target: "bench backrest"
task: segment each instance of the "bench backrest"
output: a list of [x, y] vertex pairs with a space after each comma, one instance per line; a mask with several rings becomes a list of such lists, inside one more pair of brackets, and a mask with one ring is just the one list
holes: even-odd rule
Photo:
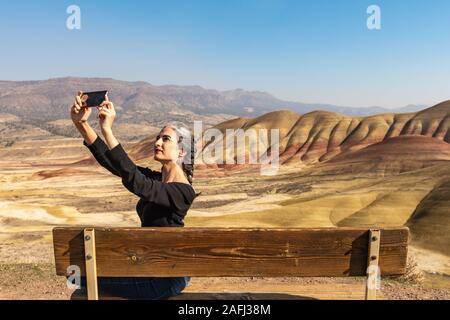
[[[95, 255], [97, 276], [150, 276], [159, 277], [182, 276], [264, 276], [268, 277], [337, 276], [366, 276], [369, 260], [370, 234], [368, 229], [360, 228], [303, 229], [297, 228], [267, 229], [217, 228], [95, 228]], [[53, 229], [55, 261], [57, 274], [66, 276], [68, 266], [76, 265], [80, 267], [82, 276], [86, 273], [84, 227], [58, 227]], [[380, 238], [373, 237], [373, 241], [379, 241], [379, 255], [375, 257], [383, 275], [397, 275], [405, 273], [409, 232], [407, 227], [380, 229]]]

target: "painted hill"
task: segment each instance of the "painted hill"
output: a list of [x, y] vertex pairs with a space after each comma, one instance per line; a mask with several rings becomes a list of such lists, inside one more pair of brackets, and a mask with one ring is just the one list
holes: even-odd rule
[[[450, 138], [450, 101], [447, 101], [417, 113], [410, 113], [398, 114], [390, 113], [364, 117], [351, 117], [331, 112], [317, 111], [301, 115], [291, 111], [283, 110], [272, 112], [253, 119], [243, 118], [234, 119], [216, 126], [225, 135], [225, 129], [280, 129], [280, 159], [282, 164], [289, 165], [310, 165], [329, 162], [334, 163], [361, 163], [366, 162], [372, 165], [381, 162], [401, 162], [396, 170], [400, 172], [450, 160], [449, 146]], [[211, 141], [203, 141], [203, 145], [213, 148], [215, 143], [222, 143], [231, 149], [235, 141], [217, 140]]]
[[407, 223], [414, 237], [414, 241], [422, 247], [445, 254], [450, 257], [450, 234], [449, 230], [450, 222], [450, 165], [445, 175], [443, 173], [441, 180], [418, 205], [416, 209]]
[[322, 168], [330, 168], [335, 172], [361, 174], [369, 172], [382, 175], [389, 174], [398, 174], [444, 163], [450, 160], [450, 144], [437, 138], [422, 136], [416, 136], [403, 135], [389, 138], [356, 151], [349, 151], [339, 154], [330, 160]]

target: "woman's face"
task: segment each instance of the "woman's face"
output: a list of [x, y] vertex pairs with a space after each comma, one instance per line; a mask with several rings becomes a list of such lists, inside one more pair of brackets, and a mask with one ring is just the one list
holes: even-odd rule
[[162, 163], [169, 161], [177, 161], [180, 155], [180, 150], [178, 146], [178, 140], [176, 132], [172, 128], [168, 127], [164, 127], [160, 132], [156, 139], [154, 146], [154, 159]]

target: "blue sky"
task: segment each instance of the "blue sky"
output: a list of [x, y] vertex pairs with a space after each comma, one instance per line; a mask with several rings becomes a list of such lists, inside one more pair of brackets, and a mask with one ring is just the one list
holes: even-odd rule
[[[123, 80], [141, 80], [156, 84], [200, 85], [206, 88], [225, 90], [237, 88], [266, 91], [282, 99], [305, 102], [327, 103], [360, 107], [377, 105], [387, 107], [397, 107], [412, 103], [431, 105], [450, 98], [450, 0], [370, 0], [309, 0], [229, 0], [93, 1], [59, 0], [21, 1], [0, 1], [0, 33], [1, 39], [0, 80], [30, 80], [69, 76], [110, 77]], [[81, 8], [81, 30], [67, 30], [66, 25], [66, 8], [74, 3]], [[370, 30], [366, 27], [367, 7], [374, 3], [381, 8], [382, 30]]]

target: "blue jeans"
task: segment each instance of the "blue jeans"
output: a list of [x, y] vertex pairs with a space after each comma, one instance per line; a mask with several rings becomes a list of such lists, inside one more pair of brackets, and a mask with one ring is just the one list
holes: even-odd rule
[[[186, 288], [190, 281], [190, 277], [151, 278], [147, 277], [106, 278], [98, 277], [98, 286], [99, 296], [106, 295], [136, 300], [138, 299], [155, 300], [160, 300], [169, 298], [169, 297], [178, 295]], [[83, 276], [81, 283], [82, 288], [86, 288], [86, 280]]]

